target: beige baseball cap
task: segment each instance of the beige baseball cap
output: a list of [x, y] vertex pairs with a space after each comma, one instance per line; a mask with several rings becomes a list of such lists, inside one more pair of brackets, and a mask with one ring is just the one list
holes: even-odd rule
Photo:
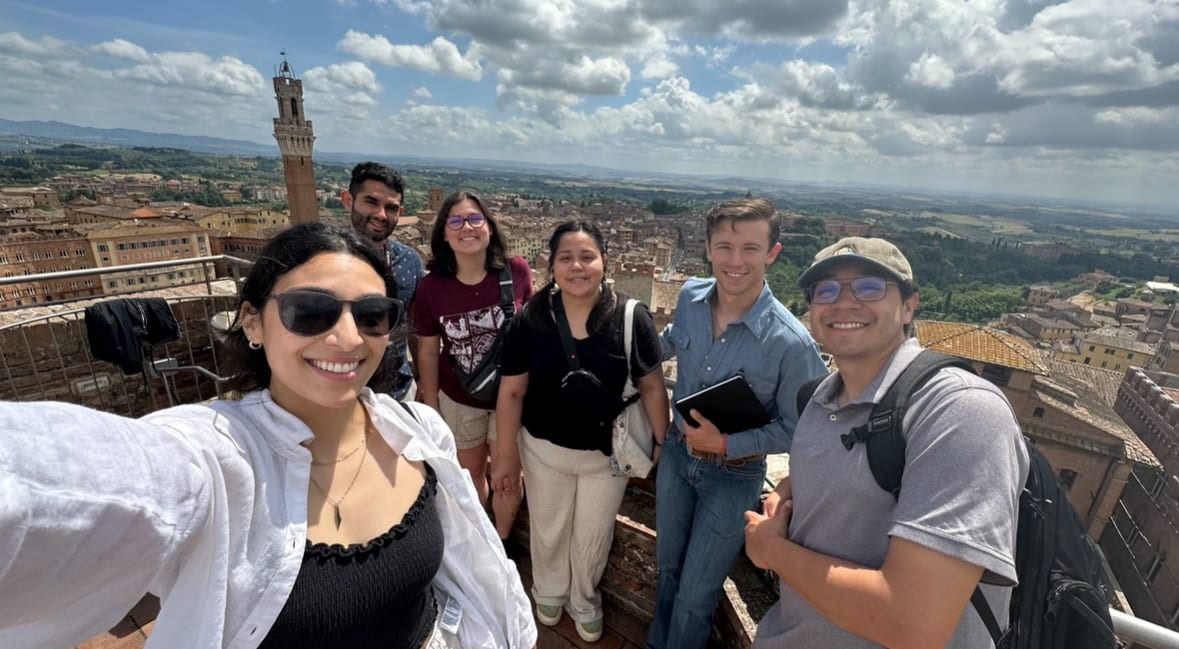
[[887, 275], [905, 284], [913, 286], [913, 275], [911, 265], [897, 247], [888, 241], [878, 238], [847, 237], [819, 251], [815, 256], [811, 265], [799, 276], [797, 284], [802, 288], [806, 288], [821, 278], [834, 267], [844, 263], [860, 262], [881, 270]]

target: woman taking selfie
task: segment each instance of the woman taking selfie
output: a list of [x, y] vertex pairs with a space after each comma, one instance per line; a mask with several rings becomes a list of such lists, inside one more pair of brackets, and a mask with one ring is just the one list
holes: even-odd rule
[[[634, 309], [632, 349], [624, 349], [625, 296], [617, 294], [604, 282], [605, 244], [600, 230], [591, 223], [578, 221], [558, 225], [549, 242], [552, 280], [533, 297], [509, 327], [501, 367], [503, 375], [497, 406], [497, 425], [501, 431], [525, 429], [517, 436], [500, 435], [492, 485], [498, 492], [516, 490], [521, 463], [526, 484], [530, 527], [530, 546], [537, 620], [546, 625], [556, 625], [567, 610], [581, 639], [591, 643], [600, 639], [603, 626], [602, 599], [598, 588], [612, 541], [615, 519], [629, 479], [614, 475], [611, 464], [613, 421], [625, 405], [622, 395], [626, 382], [634, 381], [657, 445], [662, 443], [669, 421], [669, 405], [661, 368], [662, 352], [654, 324], [645, 306]], [[566, 326], [582, 371], [573, 374], [559, 329]]]
[[[397, 288], [383, 257], [351, 230], [313, 223], [287, 228], [266, 245], [242, 286], [238, 319], [228, 342], [242, 399], [174, 407], [134, 420], [63, 403], [0, 403], [0, 647], [69, 647], [111, 626], [147, 591], [159, 595], [163, 604], [147, 646], [168, 648], [273, 647], [532, 647], [536, 636], [525, 594], [456, 459], [448, 429], [431, 409], [406, 407], [365, 387], [377, 370], [391, 334], [400, 337], [401, 302], [390, 298]], [[463, 611], [458, 627], [444, 623], [456, 609]]]
[[[486, 469], [490, 453], [494, 463], [496, 431], [494, 413], [496, 390], [472, 394], [463, 386], [478, 376], [481, 364], [495, 360], [490, 357], [505, 322], [533, 295], [530, 267], [522, 257], [508, 258], [505, 243], [499, 226], [476, 193], [457, 192], [445, 198], [431, 231], [431, 258], [427, 265], [430, 272], [421, 281], [414, 313], [415, 331], [419, 339], [417, 359], [419, 400], [437, 409], [454, 434], [460, 465], [469, 472], [481, 502], [486, 505], [489, 494]], [[499, 493], [491, 502], [500, 539], [507, 540], [520, 505], [520, 491]]]

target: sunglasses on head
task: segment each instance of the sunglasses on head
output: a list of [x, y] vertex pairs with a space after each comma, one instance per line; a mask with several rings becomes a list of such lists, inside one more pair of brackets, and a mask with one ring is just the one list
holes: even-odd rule
[[480, 213], [473, 213], [462, 216], [451, 216], [446, 219], [446, 224], [449, 229], [456, 230], [461, 230], [465, 224], [469, 224], [473, 228], [480, 228], [486, 221], [486, 217]]
[[341, 300], [332, 295], [316, 291], [295, 290], [267, 296], [278, 303], [280, 321], [287, 330], [300, 336], [316, 336], [331, 330], [339, 320], [345, 305], [349, 308], [358, 331], [366, 336], [379, 337], [387, 335], [400, 321], [403, 309], [401, 301], [383, 296], [372, 296], [354, 300]]
[[837, 280], [831, 279], [819, 280], [806, 289], [807, 302], [815, 304], [832, 304], [837, 300], [842, 291], [843, 286], [848, 286], [856, 300], [863, 302], [873, 302], [881, 300], [885, 297], [888, 285], [897, 283], [875, 276], [867, 276], [846, 280]]

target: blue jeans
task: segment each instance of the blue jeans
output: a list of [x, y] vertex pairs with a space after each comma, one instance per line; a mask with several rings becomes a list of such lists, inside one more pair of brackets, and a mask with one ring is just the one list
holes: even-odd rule
[[724, 581], [743, 545], [746, 510], [755, 508], [766, 473], [766, 462], [762, 460], [736, 467], [701, 460], [688, 455], [685, 443], [681, 438], [664, 445], [657, 472], [656, 499], [657, 556], [659, 571], [655, 615], [646, 640], [647, 649], [705, 649], [711, 633], [713, 616], [721, 595]]

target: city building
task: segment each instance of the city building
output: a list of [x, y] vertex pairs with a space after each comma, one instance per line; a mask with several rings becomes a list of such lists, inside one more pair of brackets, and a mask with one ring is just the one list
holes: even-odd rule
[[274, 120], [274, 135], [282, 155], [284, 174], [287, 190], [290, 218], [292, 224], [316, 221], [319, 217], [312, 153], [314, 140], [312, 122], [305, 119], [302, 81], [295, 76], [283, 53], [284, 58], [279, 68], [278, 76], [272, 77], [279, 114]]
[[1160, 460], [1161, 466], [1154, 471], [1136, 467], [1129, 477], [1122, 496], [1100, 542], [1108, 562], [1136, 616], [1172, 628], [1179, 628], [1179, 565], [1172, 566], [1179, 557], [1179, 408], [1179, 391], [1166, 385], [1174, 382], [1175, 376], [1130, 369], [1120, 385], [1115, 410]]

